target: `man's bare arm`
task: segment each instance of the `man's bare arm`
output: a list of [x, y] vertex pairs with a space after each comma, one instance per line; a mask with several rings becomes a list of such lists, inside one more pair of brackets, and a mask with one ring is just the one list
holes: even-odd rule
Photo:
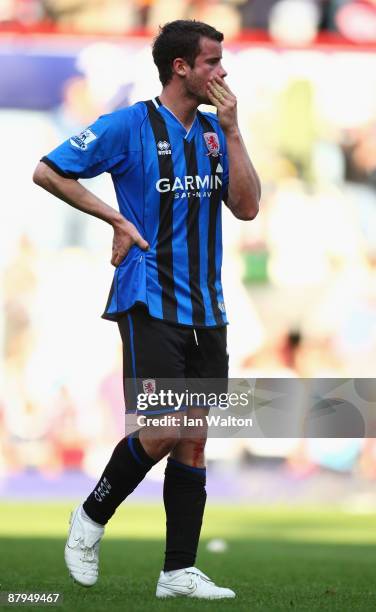
[[227, 205], [236, 217], [242, 220], [251, 220], [255, 218], [259, 210], [259, 203], [261, 195], [261, 186], [259, 178], [248, 155], [243, 139], [239, 130], [237, 130], [228, 134], [226, 139], [229, 162], [229, 183]]
[[223, 79], [217, 76], [209, 83], [208, 90], [209, 97], [218, 110], [218, 119], [226, 137], [227, 148], [229, 163], [229, 184], [227, 205], [236, 217], [242, 220], [250, 220], [255, 218], [259, 210], [259, 203], [261, 195], [261, 186], [259, 178], [248, 154], [237, 123], [237, 100]]
[[137, 244], [141, 249], [146, 250], [150, 247], [148, 244], [141, 236], [134, 225], [128, 221], [116, 210], [104, 202], [99, 198], [74, 179], [63, 177], [43, 162], [39, 162], [34, 172], [33, 181], [53, 195], [77, 209], [88, 214], [96, 217], [110, 224], [113, 228], [114, 232], [111, 263], [115, 266], [118, 266], [127, 254], [133, 244]]

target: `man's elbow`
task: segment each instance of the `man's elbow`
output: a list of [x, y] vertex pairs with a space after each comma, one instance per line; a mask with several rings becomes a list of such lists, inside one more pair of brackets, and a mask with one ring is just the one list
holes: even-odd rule
[[232, 211], [235, 217], [240, 220], [245, 221], [250, 221], [254, 219], [257, 215], [259, 211], [259, 199], [254, 198], [250, 203], [249, 199], [246, 204], [243, 206], [240, 205], [232, 207]]
[[237, 219], [244, 221], [250, 221], [254, 219], [257, 215], [259, 211], [259, 210], [258, 206], [256, 210], [256, 208], [245, 212], [239, 212], [235, 211], [234, 214]]
[[32, 178], [34, 183], [41, 187], [45, 187], [47, 182], [48, 168], [48, 166], [42, 162], [39, 162], [34, 171], [33, 176]]

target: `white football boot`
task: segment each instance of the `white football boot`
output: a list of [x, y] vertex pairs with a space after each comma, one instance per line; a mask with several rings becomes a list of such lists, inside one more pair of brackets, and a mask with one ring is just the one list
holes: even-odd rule
[[198, 569], [194, 567], [190, 567], [172, 572], [161, 572], [157, 585], [156, 594], [157, 598], [180, 597], [184, 596], [192, 598], [211, 599], [234, 598], [236, 593], [230, 589], [217, 586], [211, 579]]
[[81, 512], [82, 504], [71, 513], [70, 522], [70, 528], [65, 548], [65, 561], [71, 576], [76, 582], [83, 586], [88, 587], [92, 586], [96, 583], [98, 576], [99, 556], [99, 549], [100, 541], [104, 533], [104, 527], [93, 523], [92, 521], [85, 519]]

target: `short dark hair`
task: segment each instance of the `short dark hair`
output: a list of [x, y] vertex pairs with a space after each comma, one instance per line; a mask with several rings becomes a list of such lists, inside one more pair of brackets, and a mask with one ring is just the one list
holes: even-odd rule
[[193, 69], [196, 57], [200, 54], [200, 38], [205, 37], [214, 40], [218, 42], [222, 42], [224, 37], [222, 33], [218, 31], [213, 27], [205, 23], [193, 20], [177, 20], [168, 23], [161, 27], [158, 35], [154, 40], [152, 52], [153, 58], [159, 73], [159, 79], [164, 87], [171, 79], [173, 74], [172, 69], [172, 62], [178, 57], [184, 58]]

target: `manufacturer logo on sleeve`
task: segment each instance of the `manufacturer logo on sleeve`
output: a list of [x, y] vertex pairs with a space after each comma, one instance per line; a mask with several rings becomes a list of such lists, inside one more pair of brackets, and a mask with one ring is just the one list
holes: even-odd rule
[[159, 155], [171, 155], [171, 146], [169, 142], [160, 140], [157, 144], [158, 154]]
[[203, 134], [205, 141], [207, 147], [209, 152], [207, 155], [211, 155], [213, 157], [218, 157], [219, 154], [220, 156], [220, 145], [218, 136], [216, 132], [207, 132]]
[[70, 138], [71, 145], [82, 150], [87, 150], [89, 143], [98, 138], [91, 129], [87, 128], [78, 135]]

